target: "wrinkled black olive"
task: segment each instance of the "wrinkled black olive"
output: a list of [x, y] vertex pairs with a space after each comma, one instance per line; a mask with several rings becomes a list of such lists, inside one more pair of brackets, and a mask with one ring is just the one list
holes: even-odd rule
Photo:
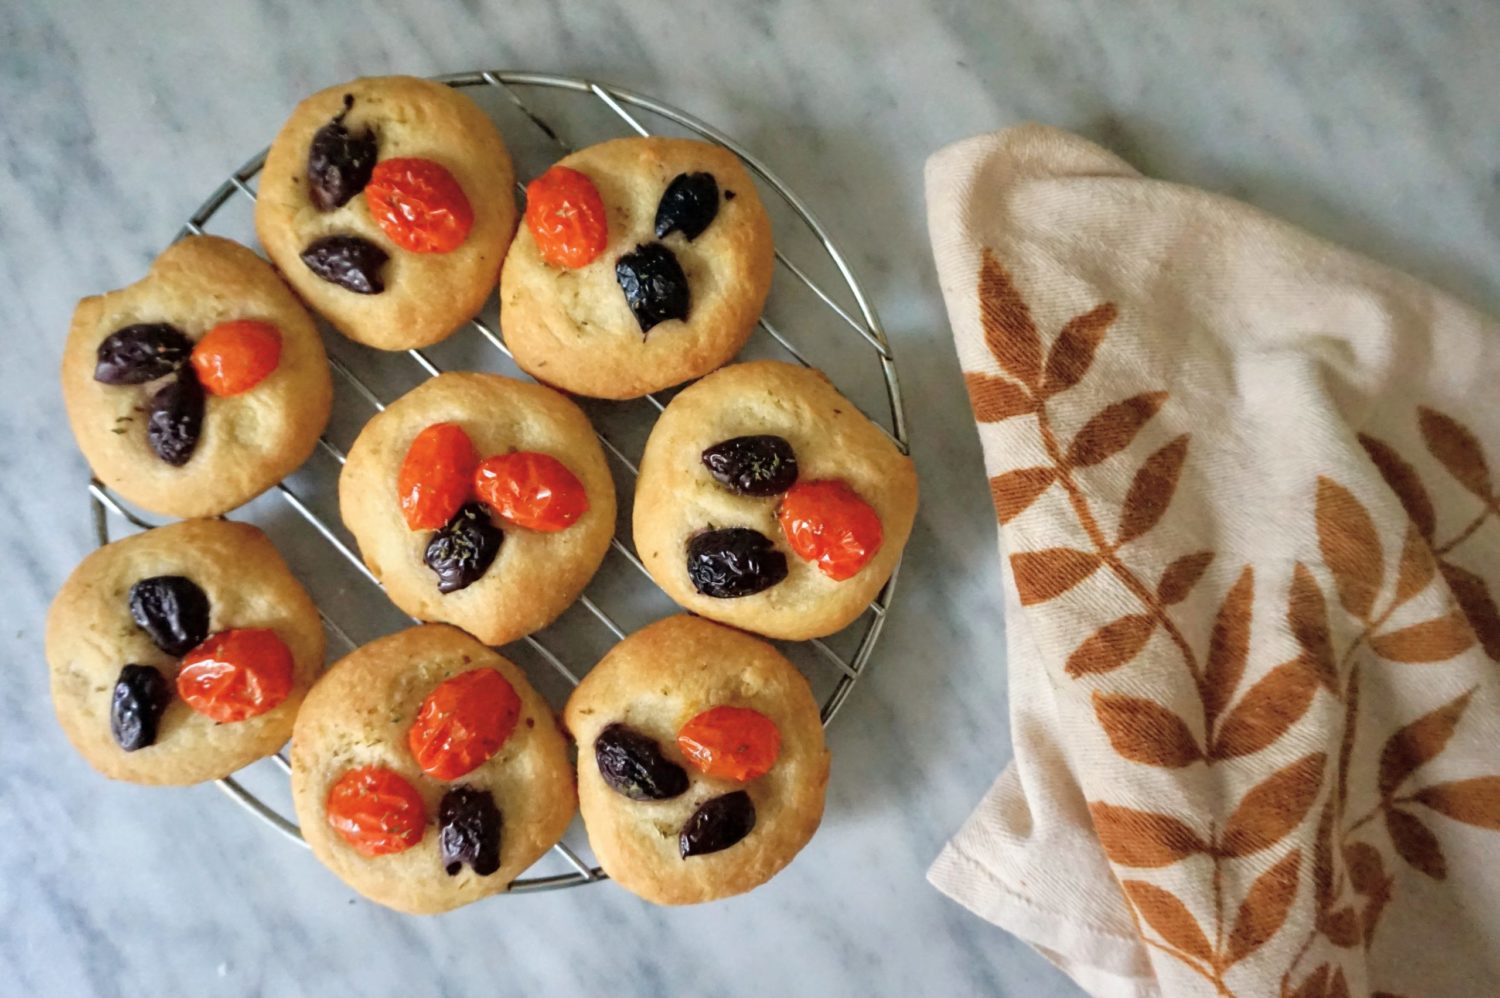
[[334, 235], [317, 239], [301, 252], [301, 259], [317, 277], [358, 294], [379, 294], [385, 289], [380, 270], [389, 258], [384, 250], [361, 237], [348, 235]]
[[499, 870], [502, 826], [502, 816], [489, 791], [467, 786], [456, 786], [447, 791], [441, 799], [439, 809], [439, 847], [441, 860], [448, 875], [457, 875], [466, 863], [479, 876], [487, 876]]
[[673, 231], [680, 231], [690, 242], [702, 233], [712, 222], [716, 216], [719, 204], [719, 189], [714, 175], [704, 172], [680, 174], [671, 181], [658, 204], [655, 220], [655, 234], [657, 238], [664, 238]]
[[95, 380], [109, 385], [135, 385], [145, 383], [174, 372], [189, 359], [194, 344], [180, 330], [168, 323], [141, 323], [125, 326], [106, 337], [97, 349]]
[[343, 205], [363, 190], [369, 181], [377, 158], [377, 142], [372, 132], [352, 133], [341, 123], [355, 101], [351, 94], [346, 94], [342, 111], [314, 134], [309, 149], [307, 165], [308, 194], [318, 211], [327, 212]]
[[619, 723], [612, 723], [596, 737], [594, 748], [597, 765], [604, 781], [617, 792], [633, 800], [663, 800], [678, 796], [687, 790], [689, 782], [685, 769], [664, 757], [656, 741]]
[[170, 382], [158, 390], [150, 399], [147, 417], [147, 440], [152, 450], [164, 461], [174, 466], [183, 466], [191, 458], [200, 437], [205, 408], [205, 393], [191, 365], [184, 365]]
[[685, 274], [672, 251], [659, 243], [640, 244], [633, 252], [621, 256], [616, 263], [616, 278], [644, 335], [658, 323], [673, 319], [686, 320], [689, 307], [689, 292]]
[[716, 480], [738, 494], [760, 497], [772, 496], [786, 491], [796, 482], [798, 471], [796, 456], [790, 444], [782, 437], [771, 435], [737, 437], [725, 440], [703, 451], [701, 457], [702, 462]]
[[756, 820], [755, 808], [748, 794], [741, 790], [707, 800], [692, 814], [681, 830], [679, 837], [679, 851], [682, 858], [721, 851], [741, 841], [753, 830]]
[[130, 588], [128, 600], [133, 620], [147, 633], [158, 648], [170, 655], [182, 656], [202, 642], [209, 634], [210, 605], [207, 596], [201, 588], [189, 579], [181, 576], [158, 576], [140, 580]]
[[160, 719], [171, 699], [171, 685], [158, 669], [149, 665], [127, 664], [122, 670], [114, 688], [111, 703], [110, 725], [112, 735], [121, 748], [129, 752], [155, 744]]
[[503, 539], [503, 532], [494, 525], [486, 507], [479, 503], [468, 503], [459, 509], [446, 525], [435, 533], [426, 548], [423, 562], [438, 575], [438, 590], [445, 594], [461, 590], [481, 578], [498, 553]]
[[752, 529], [736, 527], [704, 531], [690, 538], [687, 545], [687, 570], [696, 590], [704, 595], [716, 598], [736, 598], [758, 593], [782, 581], [788, 573], [786, 558], [766, 536]]

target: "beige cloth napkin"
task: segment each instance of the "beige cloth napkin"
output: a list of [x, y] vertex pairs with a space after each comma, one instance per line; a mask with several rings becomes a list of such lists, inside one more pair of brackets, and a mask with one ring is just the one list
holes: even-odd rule
[[1223, 197], [1145, 178], [1112, 154], [1066, 132], [1025, 125], [942, 149], [927, 165], [930, 226], [939, 273], [985, 451], [1002, 536], [1013, 761], [930, 871], [933, 883], [971, 909], [1028, 941], [1097, 995], [1498, 995], [1500, 982], [1500, 521], [1493, 470], [1500, 472], [1500, 326], [1429, 287]]

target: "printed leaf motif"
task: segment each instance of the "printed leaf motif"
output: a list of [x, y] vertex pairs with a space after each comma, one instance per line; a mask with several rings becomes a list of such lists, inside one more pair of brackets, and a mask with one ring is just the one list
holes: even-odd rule
[[1321, 752], [1304, 757], [1276, 772], [1249, 791], [1227, 821], [1219, 849], [1221, 855], [1228, 857], [1246, 856], [1275, 844], [1300, 824], [1310, 808], [1320, 789], [1326, 756]]
[[1358, 439], [1386, 483], [1396, 495], [1410, 519], [1425, 540], [1432, 542], [1435, 530], [1435, 513], [1432, 501], [1415, 469], [1398, 454], [1391, 446], [1376, 438], [1361, 433]]
[[1041, 342], [1028, 307], [1005, 270], [987, 249], [981, 261], [978, 292], [984, 339], [989, 350], [1005, 372], [1028, 386], [1037, 386], [1041, 371]]
[[1460, 611], [1390, 632], [1371, 637], [1371, 647], [1379, 655], [1389, 660], [1410, 663], [1427, 663], [1445, 661], [1467, 650], [1476, 643], [1475, 635], [1466, 618]]
[[1433, 879], [1442, 880], [1446, 878], [1446, 861], [1436, 837], [1425, 824], [1413, 815], [1397, 808], [1388, 808], [1385, 812], [1386, 827], [1398, 854], [1410, 865]]
[[1201, 759], [1201, 751], [1194, 736], [1183, 720], [1165, 707], [1153, 701], [1120, 695], [1095, 693], [1093, 700], [1096, 715], [1116, 752], [1127, 759], [1144, 764], [1168, 768], [1179, 768]]
[[1097, 348], [1119, 312], [1113, 303], [1106, 303], [1072, 319], [1065, 325], [1049, 351], [1042, 389], [1043, 396], [1051, 396], [1075, 385], [1082, 379], [1092, 364]]
[[1481, 444], [1466, 427], [1451, 417], [1426, 407], [1418, 407], [1420, 430], [1429, 451], [1461, 485], [1480, 498], [1489, 501], [1493, 493], [1490, 473]]
[[1167, 943], [1189, 955], [1211, 963], [1213, 956], [1212, 947], [1196, 920], [1181, 901], [1173, 894], [1147, 882], [1127, 879], [1121, 885], [1132, 904], [1144, 919]]
[[1389, 800], [1404, 781], [1421, 766], [1441, 753], [1447, 745], [1473, 694], [1471, 689], [1448, 703], [1426, 714], [1395, 732], [1385, 743], [1380, 758], [1378, 787], [1382, 799]]
[[1096, 465], [1126, 448], [1145, 424], [1153, 417], [1167, 397], [1166, 392], [1153, 392], [1138, 395], [1106, 407], [1089, 420], [1075, 436], [1067, 454], [1067, 463], [1072, 466], [1085, 466]]
[[1417, 801], [1450, 818], [1471, 825], [1500, 831], [1500, 776], [1493, 775], [1439, 784], [1424, 788], [1414, 796]]
[[1338, 680], [1334, 658], [1329, 636], [1326, 602], [1321, 589], [1308, 568], [1299, 562], [1295, 566], [1288, 602], [1287, 618], [1288, 624], [1305, 657], [1326, 687], [1337, 694]]
[[1247, 755], [1266, 748], [1279, 738], [1306, 713], [1318, 685], [1318, 678], [1306, 664], [1300, 661], [1292, 661], [1278, 666], [1252, 686], [1221, 724], [1212, 749], [1213, 758], [1221, 759]]
[[1427, 539], [1420, 534], [1416, 525], [1412, 524], [1407, 528], [1398, 574], [1395, 597], [1396, 605], [1403, 604], [1426, 588], [1436, 573], [1436, 563]]
[[1248, 655], [1254, 591], [1253, 568], [1246, 564], [1235, 583], [1226, 595], [1217, 615], [1211, 636], [1201, 693], [1209, 730], [1230, 700], [1242, 677]]
[[1349, 948], [1359, 945], [1363, 938], [1363, 927], [1359, 914], [1353, 906], [1345, 906], [1321, 917], [1318, 921], [1318, 928], [1336, 947]]
[[1068, 548], [1051, 548], [1033, 552], [1022, 552], [1011, 555], [1010, 560], [1020, 600], [1023, 606], [1034, 605], [1057, 597], [1090, 576], [1102, 564], [1099, 554]]
[[1323, 912], [1329, 909], [1334, 899], [1335, 889], [1333, 855], [1333, 843], [1335, 812], [1335, 795], [1329, 795], [1323, 807], [1315, 838], [1314, 860], [1313, 867], [1314, 895], [1317, 912]]
[[977, 421], [983, 423], [998, 422], [1015, 417], [1030, 414], [1035, 411], [1035, 403], [1024, 389], [1008, 379], [980, 373], [966, 372], [964, 377], [973, 410]]
[[1105, 803], [1091, 803], [1089, 807], [1095, 829], [1110, 860], [1119, 865], [1138, 868], [1155, 868], [1170, 865], [1206, 849], [1205, 845], [1191, 828], [1182, 822], [1169, 816]]
[[1254, 881], [1236, 916], [1234, 927], [1228, 941], [1226, 967], [1243, 959], [1274, 936], [1284, 923], [1296, 894], [1301, 856], [1300, 850], [1295, 849]]
[[1183, 601], [1200, 580], [1214, 558], [1214, 551], [1201, 551], [1182, 556], [1170, 563], [1163, 573], [1157, 587], [1157, 595], [1164, 605], [1174, 605]]
[[1347, 489], [1327, 478], [1319, 476], [1316, 503], [1316, 521], [1321, 553], [1334, 578], [1340, 601], [1347, 611], [1361, 620], [1368, 621], [1384, 572], [1383, 554], [1373, 521], [1365, 508]]
[[1459, 566], [1444, 561], [1440, 566], [1443, 575], [1454, 595], [1455, 599], [1488, 656], [1495, 661], [1500, 662], [1500, 612], [1491, 596], [1487, 583], [1483, 578]]
[[1327, 998], [1328, 992], [1328, 983], [1330, 972], [1330, 965], [1323, 964], [1307, 977], [1293, 994], [1292, 998]]
[[1374, 895], [1384, 884], [1386, 876], [1383, 860], [1380, 851], [1365, 843], [1355, 841], [1343, 849], [1345, 863], [1351, 883], [1356, 893], [1366, 897]]
[[1122, 545], [1146, 533], [1156, 525], [1167, 510], [1177, 487], [1182, 467], [1187, 454], [1189, 435], [1185, 434], [1176, 438], [1152, 454], [1137, 471], [1127, 492], [1120, 519], [1118, 544]]
[[1001, 524], [1008, 523], [1030, 506], [1056, 479], [1055, 469], [1048, 467], [1021, 468], [990, 478], [992, 496]]
[[1068, 674], [1074, 677], [1111, 671], [1131, 661], [1140, 651], [1155, 630], [1156, 622], [1152, 615], [1136, 614], [1123, 617], [1106, 624], [1089, 637], [1069, 656], [1065, 668]]

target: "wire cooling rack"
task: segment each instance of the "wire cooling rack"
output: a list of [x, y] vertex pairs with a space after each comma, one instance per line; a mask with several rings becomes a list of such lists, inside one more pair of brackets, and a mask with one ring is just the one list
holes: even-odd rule
[[[861, 386], [882, 397], [887, 419], [872, 418], [904, 454], [908, 451], [907, 427], [897, 373], [886, 337], [873, 308], [847, 262], [804, 202], [743, 146], [689, 114], [643, 94], [574, 77], [498, 70], [457, 73], [433, 78], [468, 92], [499, 120], [522, 176], [528, 173], [523, 152], [536, 142], [533, 174], [574, 148], [562, 135], [588, 129], [590, 142], [632, 133], [644, 136], [666, 130], [715, 142], [736, 154], [756, 178], [776, 227], [778, 265], [794, 282], [776, 281], [766, 315], [745, 352], [790, 359], [807, 367], [831, 362], [850, 371], [850, 340], [878, 363], [865, 383], [848, 373], [839, 385], [867, 414], [878, 406], [851, 391]], [[318, 445], [330, 474], [317, 475], [319, 458], [235, 515], [257, 520], [275, 535], [302, 525], [337, 553], [336, 567], [355, 573], [360, 624], [394, 609], [362, 586], [378, 584], [349, 543], [329, 502], [346, 455], [334, 435], [341, 416], [355, 428], [387, 402], [371, 381], [400, 381], [377, 365], [407, 360], [350, 346], [335, 334], [326, 336], [331, 367], [349, 393], [336, 391], [333, 421]], [[505, 648], [541, 687], [548, 671], [564, 696], [603, 649], [635, 628], [617, 620], [621, 613], [644, 613], [643, 623], [672, 611], [619, 528], [612, 542], [612, 554], [576, 607], [550, 628]], [[837, 636], [784, 647], [823, 694], [821, 716], [828, 725], [864, 671], [880, 636], [896, 586], [896, 571], [859, 620]], [[582, 401], [615, 467], [624, 525], [637, 468], [625, 437], [642, 436], [672, 394], [669, 390], [626, 404]], [[304, 845], [287, 799], [288, 751], [217, 782], [231, 798], [293, 841]], [[253, 243], [248, 213], [267, 151], [263, 150], [226, 179], [190, 217], [176, 238], [208, 231]], [[604, 879], [576, 829], [511, 887], [512, 894], [577, 886]], [[493, 296], [489, 307], [445, 343], [468, 341], [455, 367], [495, 366], [521, 378], [500, 335]], [[331, 604], [351, 602], [349, 578], [317, 581], [304, 574], [334, 645], [349, 651], [358, 646], [354, 613], [330, 611]], [[108, 543], [112, 518], [144, 530], [155, 524], [95, 480], [89, 486], [96, 540]], [[418, 378], [442, 374], [437, 347], [405, 351]], [[293, 563], [296, 553], [325, 563], [327, 550], [281, 537], [277, 544]], [[581, 629], [592, 627], [604, 647], [574, 640]], [[779, 328], [787, 320], [802, 330], [800, 347]], [[800, 243], [814, 259], [796, 262], [785, 252]], [[819, 268], [842, 286], [830, 293], [817, 278]], [[657, 600], [654, 610], [637, 606], [642, 590]], [[614, 600], [623, 608], [613, 614], [603, 606]], [[233, 231], [236, 206], [240, 231]]]

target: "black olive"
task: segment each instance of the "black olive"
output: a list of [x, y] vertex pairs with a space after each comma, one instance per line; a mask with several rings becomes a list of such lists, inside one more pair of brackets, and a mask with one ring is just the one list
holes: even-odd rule
[[493, 523], [486, 507], [479, 503], [467, 503], [457, 512], [444, 527], [434, 533], [425, 550], [424, 563], [438, 575], [438, 590], [445, 594], [461, 590], [481, 578], [497, 555], [503, 540], [503, 533]]
[[141, 323], [125, 326], [106, 337], [97, 348], [97, 359], [94, 380], [111, 385], [134, 385], [146, 383], [173, 372], [189, 359], [194, 344], [180, 330], [168, 323]]
[[740, 790], [707, 800], [691, 815], [683, 827], [679, 837], [679, 851], [682, 858], [716, 852], [729, 848], [747, 837], [755, 826], [756, 814], [753, 803], [746, 791]]
[[447, 791], [441, 799], [439, 809], [439, 847], [441, 860], [448, 875], [457, 875], [466, 863], [476, 875], [487, 876], [499, 870], [502, 826], [502, 816], [489, 791], [467, 786], [455, 786]]
[[175, 378], [157, 391], [150, 399], [147, 417], [147, 440], [152, 450], [164, 461], [174, 466], [182, 466], [189, 461], [199, 441], [205, 409], [205, 393], [191, 365], [185, 365], [177, 371]]
[[209, 600], [203, 590], [191, 580], [181, 576], [158, 576], [140, 580], [130, 588], [128, 600], [133, 620], [147, 633], [158, 648], [170, 655], [182, 656], [202, 642], [208, 636], [210, 612]]
[[659, 243], [641, 244], [633, 251], [620, 257], [616, 264], [616, 278], [644, 335], [661, 322], [673, 319], [686, 320], [689, 308], [689, 292], [685, 274], [672, 251]]
[[357, 294], [379, 294], [385, 289], [380, 270], [389, 258], [384, 250], [361, 237], [349, 235], [334, 235], [317, 239], [302, 251], [301, 258], [314, 275]]
[[596, 738], [594, 748], [597, 765], [604, 781], [617, 792], [633, 800], [663, 800], [678, 796], [687, 790], [689, 781], [684, 769], [664, 757], [656, 741], [619, 723], [614, 723], [607, 726]]
[[129, 752], [155, 744], [160, 719], [171, 699], [171, 685], [158, 669], [149, 665], [127, 664], [122, 670], [114, 688], [111, 703], [110, 725], [112, 735], [121, 748]]
[[344, 109], [314, 134], [308, 151], [307, 172], [309, 198], [319, 211], [327, 212], [343, 205], [363, 190], [369, 181], [377, 158], [377, 142], [372, 132], [352, 133], [343, 125], [343, 119], [352, 107], [355, 98], [347, 93], [344, 97]]
[[660, 239], [675, 231], [681, 232], [689, 241], [693, 240], [709, 226], [716, 216], [719, 204], [719, 189], [714, 175], [704, 172], [679, 174], [670, 182], [658, 205], [655, 218], [655, 236]]
[[714, 478], [735, 493], [759, 497], [769, 497], [786, 491], [796, 482], [798, 471], [796, 456], [790, 444], [782, 437], [771, 435], [737, 437], [722, 441], [703, 451], [701, 457], [702, 462]]
[[701, 594], [716, 598], [733, 598], [751, 595], [767, 589], [785, 579], [788, 570], [785, 557], [768, 538], [753, 529], [736, 527], [704, 531], [691, 537], [687, 544], [687, 570], [695, 589]]

